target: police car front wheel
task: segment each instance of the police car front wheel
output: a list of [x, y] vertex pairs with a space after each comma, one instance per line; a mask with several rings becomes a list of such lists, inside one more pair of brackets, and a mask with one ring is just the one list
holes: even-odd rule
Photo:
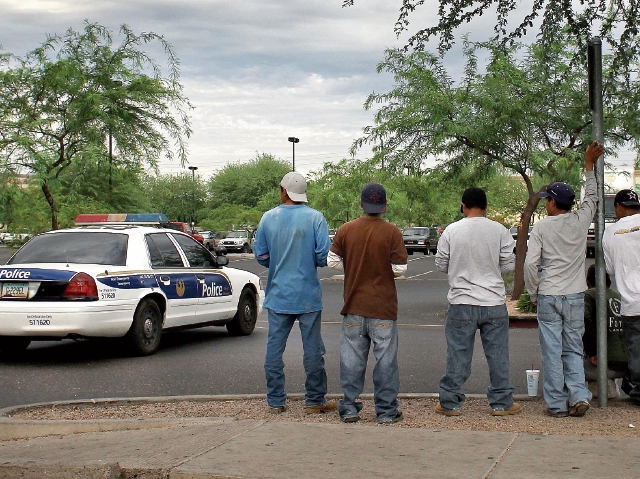
[[156, 302], [150, 299], [144, 299], [139, 304], [135, 312], [132, 325], [126, 337], [133, 352], [138, 355], [149, 355], [156, 352], [160, 343], [162, 328], [162, 313]]

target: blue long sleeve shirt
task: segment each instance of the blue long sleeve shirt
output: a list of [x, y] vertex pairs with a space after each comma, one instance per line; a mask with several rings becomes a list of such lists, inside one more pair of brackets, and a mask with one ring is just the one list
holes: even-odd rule
[[303, 204], [295, 205], [280, 205], [264, 214], [257, 229], [253, 250], [257, 261], [262, 265], [269, 268], [266, 289], [266, 295], [263, 307], [278, 313], [297, 314], [322, 310], [322, 292], [317, 273], [317, 267], [327, 266], [327, 255], [331, 246], [326, 219], [321, 213]]

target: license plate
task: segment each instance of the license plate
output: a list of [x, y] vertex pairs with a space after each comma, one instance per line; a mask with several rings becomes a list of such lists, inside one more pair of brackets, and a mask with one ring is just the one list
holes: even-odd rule
[[28, 297], [28, 293], [29, 287], [28, 283], [3, 283], [0, 295], [3, 298], [21, 298], [25, 299]]

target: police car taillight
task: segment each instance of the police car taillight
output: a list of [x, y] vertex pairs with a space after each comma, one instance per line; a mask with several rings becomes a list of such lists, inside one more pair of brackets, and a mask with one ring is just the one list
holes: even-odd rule
[[80, 299], [97, 300], [98, 298], [97, 286], [93, 278], [89, 275], [85, 273], [78, 273], [70, 280], [61, 297], [68, 299]]

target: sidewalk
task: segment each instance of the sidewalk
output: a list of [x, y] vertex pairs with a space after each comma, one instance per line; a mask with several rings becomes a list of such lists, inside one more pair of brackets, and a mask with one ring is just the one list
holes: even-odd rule
[[67, 421], [31, 421], [8, 418], [4, 409], [0, 422], [0, 478], [84, 478], [117, 479], [124, 478], [217, 479], [300, 478], [408, 478], [425, 477], [459, 479], [544, 479], [596, 477], [638, 478], [640, 464], [640, 439], [594, 436], [545, 435], [509, 432], [459, 431], [352, 424], [331, 424], [224, 418]]

